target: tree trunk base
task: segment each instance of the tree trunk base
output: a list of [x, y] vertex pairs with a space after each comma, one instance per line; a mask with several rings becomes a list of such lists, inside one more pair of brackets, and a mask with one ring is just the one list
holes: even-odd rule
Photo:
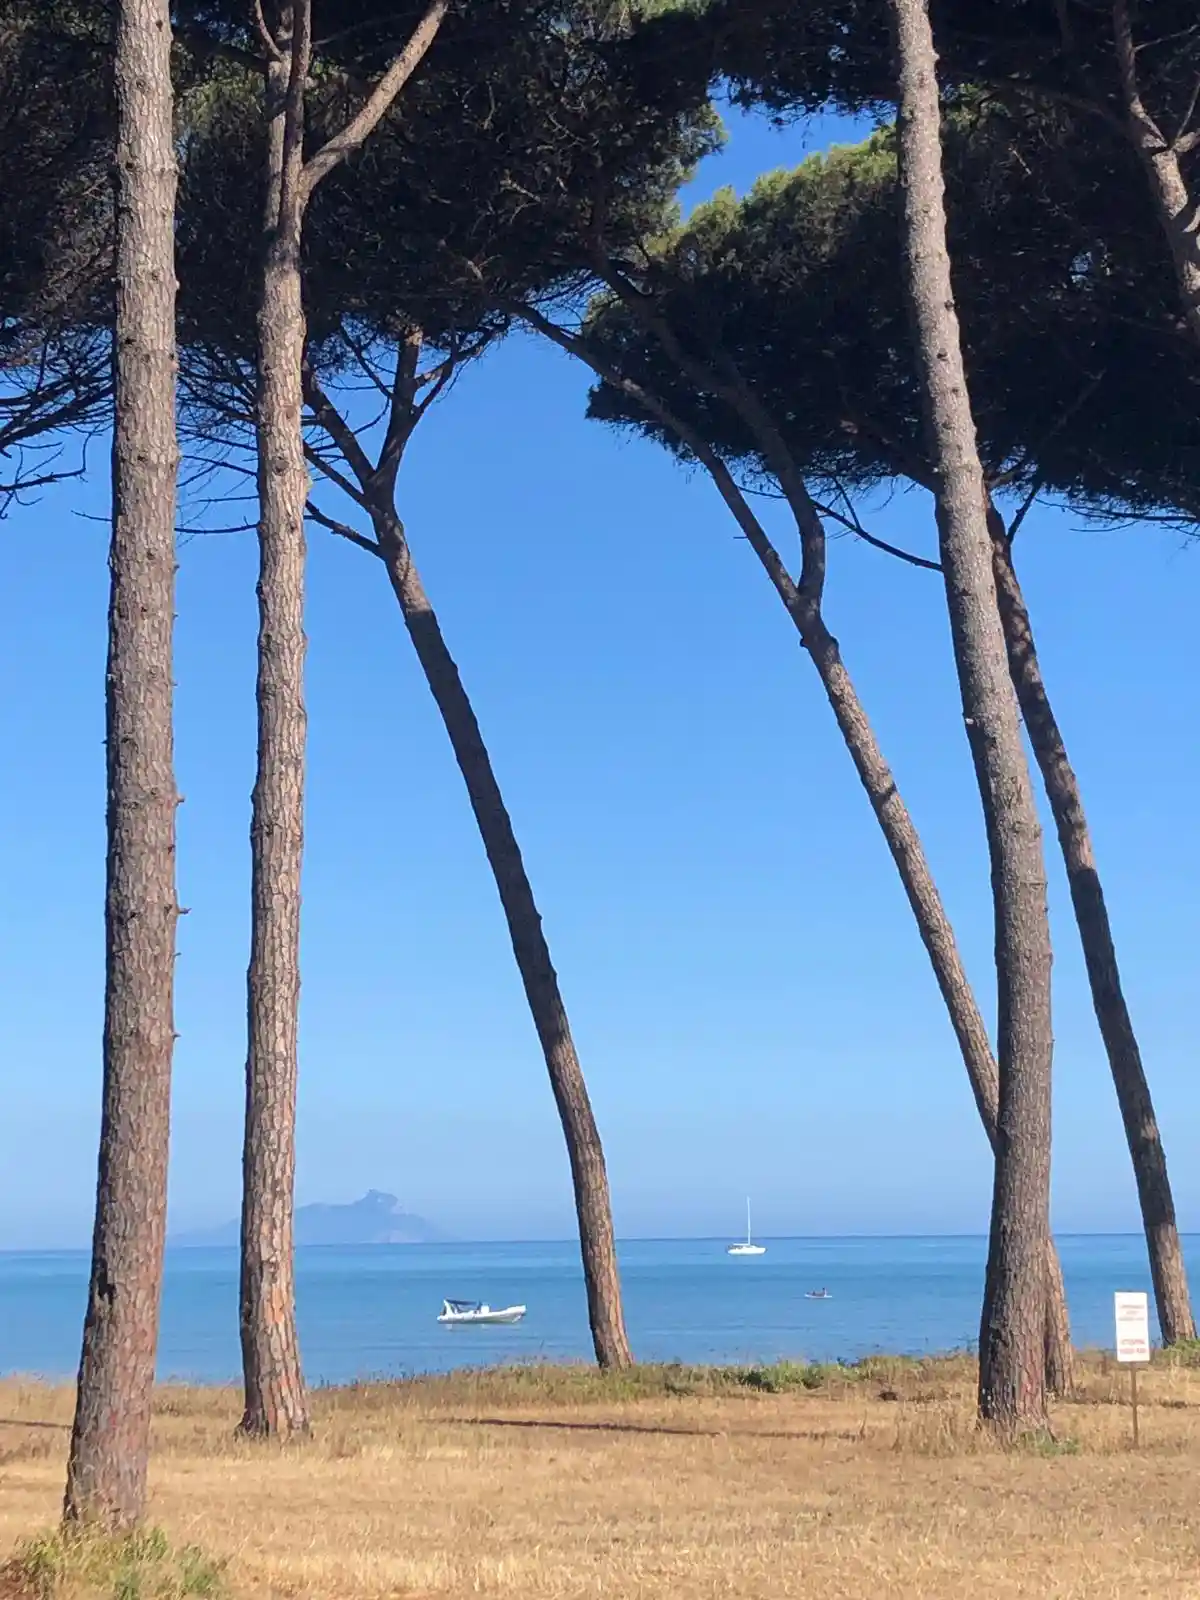
[[627, 1340], [623, 1337], [619, 1346], [597, 1351], [597, 1365], [602, 1372], [616, 1372], [630, 1370], [637, 1364]]
[[266, 1441], [273, 1440], [284, 1443], [312, 1438], [312, 1430], [307, 1418], [297, 1421], [289, 1421], [272, 1426], [264, 1415], [245, 1412], [234, 1433], [237, 1438]]

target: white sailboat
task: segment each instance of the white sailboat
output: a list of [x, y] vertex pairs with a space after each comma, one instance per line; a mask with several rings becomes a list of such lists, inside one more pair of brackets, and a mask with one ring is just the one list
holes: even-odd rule
[[766, 1247], [752, 1242], [750, 1202], [748, 1197], [746, 1204], [747, 1223], [746, 1238], [744, 1242], [738, 1242], [727, 1247], [727, 1253], [732, 1256], [760, 1256], [766, 1253]]

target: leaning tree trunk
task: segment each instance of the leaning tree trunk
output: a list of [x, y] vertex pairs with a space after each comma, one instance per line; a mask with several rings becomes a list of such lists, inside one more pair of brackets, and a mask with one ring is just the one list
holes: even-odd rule
[[[819, 604], [790, 584], [775, 584], [819, 676], [843, 738], [893, 858], [953, 1028], [983, 1126], [994, 1155], [998, 1149], [999, 1077], [987, 1032], [961, 958], [954, 932], [935, 882], [918, 833], [843, 660], [838, 643], [825, 624]], [[1043, 1338], [1046, 1384], [1053, 1394], [1068, 1394], [1073, 1386], [1073, 1353], [1061, 1265], [1052, 1239], [1047, 1240], [1047, 1292]], [[808, 550], [818, 535], [812, 528], [801, 536]], [[768, 575], [777, 578], [767, 560]]]
[[[538, 313], [525, 312], [526, 321], [562, 347], [589, 363], [598, 376], [633, 397], [705, 467], [780, 599], [816, 669], [857, 772], [892, 855], [950, 1019], [989, 1144], [995, 1154], [998, 1145], [999, 1075], [987, 1032], [919, 836], [822, 612], [826, 557], [826, 533], [814, 503], [781, 437], [759, 402], [739, 381], [729, 386], [683, 359], [682, 370], [701, 387], [710, 387], [737, 410], [776, 475], [796, 522], [803, 552], [800, 582], [793, 581], [771, 540], [719, 454], [659, 398], [600, 359], [583, 342], [566, 335]], [[1051, 1393], [1066, 1394], [1073, 1388], [1074, 1366], [1064, 1282], [1056, 1246], [1046, 1237], [1047, 1287], [1043, 1333], [1044, 1380]]]
[[[803, 485], [786, 469], [781, 478], [801, 536], [805, 568], [799, 585], [793, 583], [772, 545], [724, 466], [694, 438], [685, 440], [705, 464], [782, 601], [819, 676], [840, 731], [894, 861], [953, 1028], [984, 1129], [994, 1155], [999, 1147], [999, 1076], [986, 1028], [918, 833], [822, 611], [825, 535], [819, 517]], [[1043, 1344], [1045, 1382], [1051, 1394], [1069, 1395], [1074, 1383], [1074, 1362], [1064, 1281], [1056, 1246], [1048, 1234]]]
[[906, 269], [935, 483], [941, 556], [964, 716], [987, 829], [995, 913], [998, 990], [999, 1120], [987, 1275], [981, 1324], [979, 1398], [981, 1416], [1008, 1434], [1046, 1426], [1043, 1342], [1049, 1221], [1052, 1041], [1050, 940], [1042, 837], [998, 610], [982, 474], [963, 363], [947, 248], [935, 47], [924, 0], [889, 0], [895, 27], [899, 97], [899, 159], [904, 202]]
[[117, 116], [113, 488], [106, 710], [107, 816], [106, 943], [102, 1113], [92, 1265], [64, 1505], [65, 1519], [122, 1529], [138, 1523], [144, 1508], [163, 1257], [168, 1154], [176, 922], [175, 843], [177, 796], [173, 769], [172, 674], [176, 493], [174, 208], [176, 181], [170, 63], [171, 33], [167, 0], [122, 0], [116, 9], [115, 86]]
[[268, 67], [268, 152], [266, 244], [258, 328], [257, 421], [260, 571], [257, 687], [258, 757], [252, 804], [251, 956], [248, 972], [248, 1037], [241, 1243], [240, 1320], [245, 1400], [242, 1428], [248, 1434], [284, 1437], [307, 1430], [308, 1422], [295, 1319], [293, 1225], [298, 1057], [299, 960], [306, 728], [303, 688], [305, 645], [303, 622], [305, 554], [304, 514], [309, 484], [301, 437], [302, 369], [305, 335], [299, 256], [301, 222], [299, 133], [288, 129], [290, 63], [285, 57]]
[[[841, 732], [895, 862], [959, 1044], [977, 1106], [993, 1155], [998, 1151], [999, 1101], [998, 1071], [983, 1022], [951, 926], [916, 829], [842, 659], [838, 644], [818, 613], [797, 605], [788, 608], [822, 683]], [[1047, 1285], [1043, 1337], [1046, 1384], [1052, 1393], [1068, 1394], [1073, 1386], [1073, 1356], [1065, 1291], [1058, 1255], [1052, 1239], [1047, 1239]]]
[[380, 552], [418, 657], [446, 727], [468, 793], [501, 900], [515, 956], [541, 1046], [564, 1133], [572, 1177], [593, 1344], [598, 1364], [605, 1369], [628, 1367], [633, 1359], [625, 1328], [608, 1181], [602, 1145], [540, 917], [513, 828], [475, 714], [411, 556], [402, 525], [392, 507], [371, 510]]
[[1011, 545], [1006, 528], [994, 506], [989, 506], [995, 580], [1008, 653], [1009, 666], [1032, 749], [1042, 774], [1063, 855], [1095, 1011], [1108, 1056], [1136, 1180], [1162, 1334], [1166, 1345], [1195, 1338], [1195, 1326], [1165, 1155], [1137, 1041], [1122, 988], [1110, 923], [1078, 783], [1043, 681], [1028, 613], [1012, 560]]

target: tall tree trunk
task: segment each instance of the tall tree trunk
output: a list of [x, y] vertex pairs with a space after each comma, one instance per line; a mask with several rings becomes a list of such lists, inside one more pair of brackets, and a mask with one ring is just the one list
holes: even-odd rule
[[175, 844], [177, 797], [173, 767], [172, 676], [176, 490], [174, 209], [176, 181], [170, 65], [171, 33], [167, 0], [121, 0], [115, 11], [115, 86], [117, 111], [113, 489], [106, 711], [107, 806], [106, 969], [103, 1041], [103, 1096], [92, 1264], [64, 1504], [65, 1519], [123, 1529], [143, 1516], [162, 1274], [168, 1156], [176, 921]]
[[983, 1418], [1008, 1433], [1046, 1425], [1044, 1336], [1049, 1222], [1052, 1034], [1051, 1009], [1051, 953], [1042, 837], [997, 603], [984, 485], [963, 363], [946, 240], [936, 55], [924, 0], [889, 0], [895, 25], [899, 95], [899, 159], [904, 201], [906, 267], [936, 490], [941, 557], [964, 716], [986, 823], [995, 913], [998, 990], [999, 1119], [988, 1265], [980, 1338], [980, 1410]]
[[540, 917], [513, 828], [475, 714], [411, 556], [404, 530], [393, 506], [377, 506], [370, 509], [379, 547], [408, 631], [447, 730], [467, 790], [501, 900], [515, 956], [543, 1052], [566, 1143], [572, 1177], [593, 1344], [598, 1365], [606, 1369], [629, 1367], [633, 1359], [625, 1327], [608, 1181], [602, 1145]]
[[305, 161], [305, 96], [312, 56], [311, 0], [278, 0], [272, 57], [267, 68], [267, 151], [264, 270], [258, 328], [257, 424], [259, 521], [258, 764], [252, 811], [252, 932], [248, 987], [248, 1048], [242, 1232], [241, 1325], [245, 1395], [243, 1432], [284, 1437], [309, 1429], [295, 1322], [293, 1238], [301, 890], [306, 728], [304, 661], [305, 510], [309, 486], [302, 429], [305, 342], [301, 250], [305, 211], [314, 188], [367, 140], [429, 52], [448, 9], [449, 0], [431, 0], [408, 39], [347, 123]]
[[288, 1437], [309, 1427], [295, 1320], [293, 1228], [306, 713], [303, 694], [306, 644], [303, 623], [305, 555], [304, 513], [309, 485], [301, 429], [304, 328], [300, 268], [303, 76], [307, 69], [307, 0], [285, 7], [280, 59], [270, 62], [267, 78], [268, 146], [265, 248], [259, 327], [257, 417], [260, 571], [257, 687], [258, 755], [252, 806], [252, 907], [241, 1246], [240, 1315], [245, 1407], [241, 1428], [249, 1434]]
[[1011, 544], [1003, 521], [993, 504], [988, 511], [996, 585], [1010, 668], [1029, 739], [1041, 772], [1061, 847], [1096, 1015], [1107, 1052], [1134, 1171], [1146, 1237], [1160, 1325], [1167, 1345], [1195, 1338], [1195, 1327], [1166, 1159], [1136, 1037], [1123, 993], [1109, 918], [1078, 783], [1045, 688], [1026, 605], [1012, 561]]
[[1127, 135], [1146, 173], [1151, 199], [1173, 261], [1184, 315], [1192, 334], [1200, 340], [1200, 198], [1190, 195], [1176, 142], [1167, 136], [1142, 99], [1137, 68], [1137, 50], [1133, 40], [1127, 0], [1113, 0], [1114, 41], [1122, 91]]

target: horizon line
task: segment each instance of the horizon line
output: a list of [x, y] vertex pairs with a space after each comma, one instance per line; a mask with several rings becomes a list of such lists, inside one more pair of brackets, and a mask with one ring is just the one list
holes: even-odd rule
[[[449, 1246], [530, 1245], [579, 1245], [577, 1235], [558, 1236], [473, 1238], [457, 1236], [421, 1241], [317, 1243], [295, 1245], [296, 1251], [367, 1249], [433, 1249]], [[796, 1242], [988, 1240], [987, 1232], [852, 1232], [848, 1233], [760, 1234], [760, 1240], [777, 1243]], [[726, 1234], [637, 1235], [618, 1235], [617, 1244], [728, 1243]], [[0, 1256], [12, 1255], [89, 1254], [90, 1244], [0, 1246]], [[1054, 1239], [1142, 1239], [1141, 1229], [1122, 1230], [1071, 1230], [1051, 1231]], [[207, 1244], [187, 1242], [187, 1234], [204, 1230], [184, 1230], [183, 1239], [167, 1237], [166, 1250], [239, 1250], [237, 1242]], [[1200, 1230], [1180, 1229], [1180, 1238], [1200, 1238]]]

